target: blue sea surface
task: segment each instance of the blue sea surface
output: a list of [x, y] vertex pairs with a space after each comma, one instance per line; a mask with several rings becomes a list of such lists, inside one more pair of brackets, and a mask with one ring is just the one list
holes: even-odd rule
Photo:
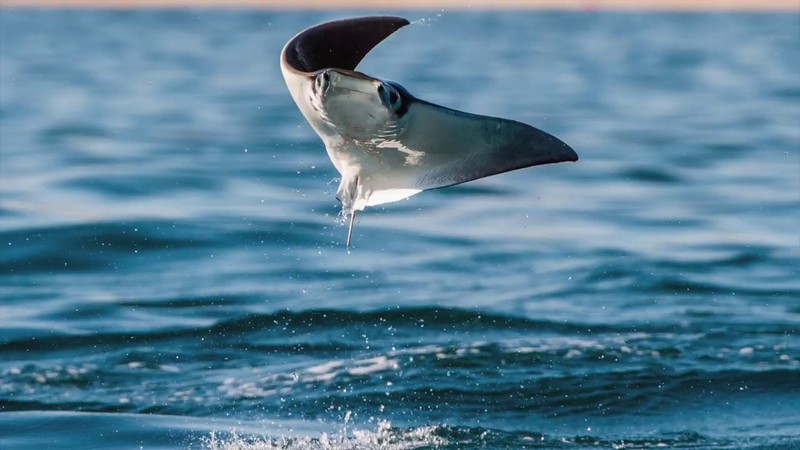
[[280, 76], [278, 56], [285, 41], [307, 26], [354, 13], [181, 10], [77, 10], [0, 9], [0, 449], [175, 448], [252, 449], [799, 448], [800, 434], [800, 14], [533, 12], [406, 12], [412, 23], [369, 54], [359, 70], [401, 83], [418, 97], [461, 110], [516, 119], [554, 133], [578, 151], [580, 162], [525, 169], [371, 208], [359, 215], [351, 253], [345, 250], [346, 227], [338, 221], [337, 176], [321, 142], [299, 113]]

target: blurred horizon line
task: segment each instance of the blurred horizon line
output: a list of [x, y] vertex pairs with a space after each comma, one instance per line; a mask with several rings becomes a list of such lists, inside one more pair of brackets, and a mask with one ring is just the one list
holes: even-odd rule
[[406, 0], [402, 2], [387, 0], [266, 0], [229, 0], [223, 1], [201, 0], [7, 0], [1, 0], [0, 8], [59, 8], [76, 9], [87, 8], [110, 9], [171, 8], [244, 9], [286, 10], [353, 10], [357, 9], [412, 10], [428, 10], [445, 8], [463, 11], [467, 10], [526, 9], [588, 11], [707, 11], [800, 12], [800, 0], [721, 0], [717, 1], [687, 0], [652, 0], [645, 3], [633, 0], [483, 0], [465, 2], [461, 0]]

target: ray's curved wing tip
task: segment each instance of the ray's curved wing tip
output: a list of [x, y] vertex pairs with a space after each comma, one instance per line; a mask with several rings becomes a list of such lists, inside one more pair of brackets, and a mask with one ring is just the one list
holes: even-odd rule
[[565, 157], [564, 162], [576, 162], [580, 159], [576, 151], [571, 147], [565, 143], [564, 142], [564, 147]]
[[574, 149], [559, 138], [553, 135], [534, 128], [541, 140], [538, 143], [541, 149], [546, 149], [545, 164], [553, 163], [572, 162], [577, 162], [580, 158]]
[[365, 16], [330, 21], [316, 25], [302, 31], [291, 39], [281, 52], [281, 63], [298, 72], [310, 73], [327, 68], [354, 70], [368, 52], [386, 38], [401, 28], [410, 24], [407, 19], [397, 16]]

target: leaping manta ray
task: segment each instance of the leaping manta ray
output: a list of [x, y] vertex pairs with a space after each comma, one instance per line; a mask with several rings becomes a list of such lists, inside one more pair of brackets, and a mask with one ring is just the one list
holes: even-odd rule
[[422, 191], [449, 186], [525, 167], [578, 160], [576, 152], [559, 139], [541, 130], [516, 121], [467, 113], [436, 105], [417, 98], [397, 83], [379, 79], [354, 70], [366, 54], [395, 31], [409, 24], [403, 17], [375, 16], [325, 22], [300, 32], [287, 43], [281, 53], [281, 70], [290, 93], [303, 115], [323, 141], [333, 165], [341, 175], [341, 182], [336, 195], [346, 216], [351, 216], [346, 245], [350, 247], [356, 212], [368, 207], [405, 199]]

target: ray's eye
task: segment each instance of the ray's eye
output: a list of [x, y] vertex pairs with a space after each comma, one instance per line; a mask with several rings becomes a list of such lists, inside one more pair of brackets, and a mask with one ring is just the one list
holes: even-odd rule
[[386, 106], [395, 111], [397, 111], [401, 108], [402, 102], [401, 96], [399, 94], [393, 87], [389, 86], [384, 86], [384, 84], [380, 84], [377, 89], [379, 95]]
[[330, 81], [330, 75], [328, 71], [325, 71], [319, 74], [318, 74], [315, 80], [315, 87], [318, 92], [325, 92]]

